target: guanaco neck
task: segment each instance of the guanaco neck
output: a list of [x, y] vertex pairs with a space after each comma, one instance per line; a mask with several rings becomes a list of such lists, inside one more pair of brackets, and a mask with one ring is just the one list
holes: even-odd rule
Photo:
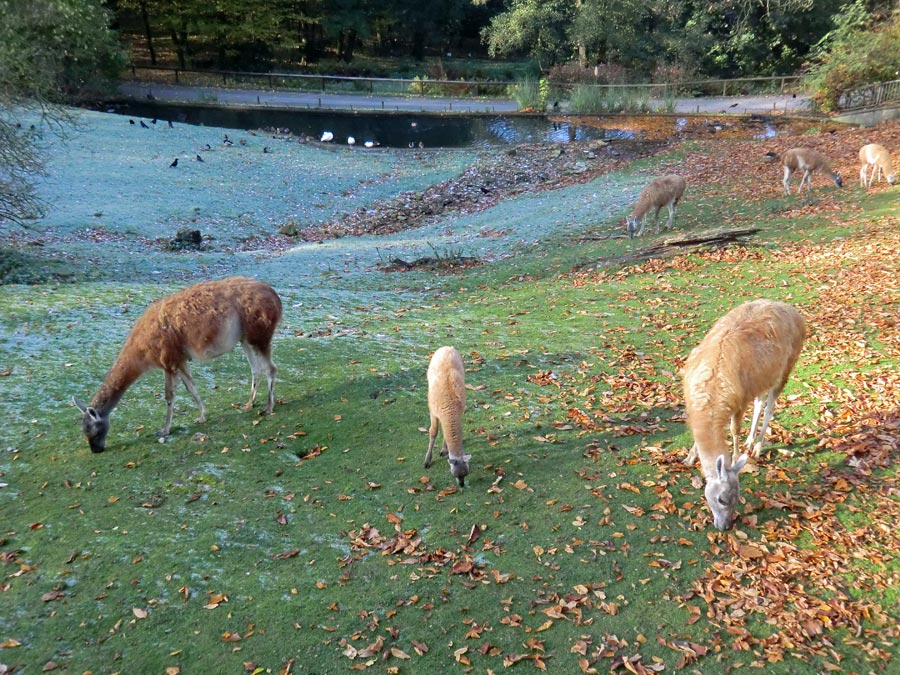
[[92, 399], [91, 404], [102, 416], [108, 415], [116, 406], [127, 389], [149, 368], [149, 367], [121, 353], [116, 360]]
[[715, 466], [717, 457], [721, 454], [728, 456], [730, 461], [730, 455], [726, 440], [726, 420], [719, 420], [710, 415], [692, 425], [693, 439], [698, 451], [698, 455], [704, 474], [708, 478], [715, 476], [716, 472]]

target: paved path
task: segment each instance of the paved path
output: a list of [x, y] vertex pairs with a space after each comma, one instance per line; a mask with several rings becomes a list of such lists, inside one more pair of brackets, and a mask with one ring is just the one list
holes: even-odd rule
[[[215, 102], [236, 105], [309, 108], [314, 109], [374, 110], [404, 111], [507, 113], [518, 111], [516, 103], [508, 99], [484, 99], [378, 96], [354, 94], [296, 92], [280, 90], [240, 89], [132, 83], [123, 83], [119, 91], [128, 98], [146, 99], [149, 94], [160, 101], [193, 102]], [[748, 96], [676, 99], [675, 112], [685, 113], [730, 114], [804, 112], [808, 110], [809, 99], [805, 97], [788, 95]]]

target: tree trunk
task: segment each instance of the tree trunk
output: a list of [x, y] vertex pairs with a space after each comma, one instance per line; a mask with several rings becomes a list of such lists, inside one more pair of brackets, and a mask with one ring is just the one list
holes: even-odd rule
[[146, 3], [144, 0], [141, 0], [140, 5], [141, 14], [146, 40], [148, 51], [150, 56], [151, 64], [155, 66], [157, 63], [156, 56], [149, 19]]
[[413, 32], [412, 51], [412, 56], [417, 61], [422, 61], [424, 58], [425, 37], [422, 31], [417, 30]]
[[351, 60], [352, 61], [356, 44], [356, 33], [353, 29], [341, 32], [339, 40], [339, 58], [348, 64]]

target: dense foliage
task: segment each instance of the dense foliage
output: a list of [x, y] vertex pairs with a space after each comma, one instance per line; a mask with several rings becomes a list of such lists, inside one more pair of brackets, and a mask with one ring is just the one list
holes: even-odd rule
[[40, 211], [40, 205], [34, 194], [32, 179], [43, 171], [43, 158], [39, 150], [40, 132], [20, 123], [21, 112], [36, 108], [59, 129], [66, 123], [66, 112], [53, 105], [93, 94], [101, 87], [105, 77], [117, 75], [121, 66], [119, 47], [109, 27], [109, 17], [99, 0], [0, 0], [0, 146], [0, 225], [6, 221], [21, 222]]
[[639, 0], [442, 0], [438, 2], [343, 0], [233, 0], [209, 3], [204, 0], [118, 0], [114, 3], [123, 32], [133, 37], [136, 59], [153, 63], [176, 62], [182, 66], [256, 69], [310, 65], [327, 58], [350, 64], [360, 56], [422, 59], [426, 56], [532, 57], [542, 69], [574, 61], [584, 68], [619, 66], [628, 69], [629, 79], [678, 75], [739, 76], [796, 73], [815, 45], [835, 27], [834, 19], [843, 12], [848, 0], [674, 0], [664, 3]]
[[900, 79], [900, 12], [892, 10], [893, 2], [873, 4], [864, 0], [857, 0], [847, 5], [836, 18], [836, 28], [826, 36], [817, 47], [815, 61], [808, 74], [807, 83], [810, 90], [815, 92], [815, 100], [824, 111], [834, 110], [843, 94], [870, 83]]

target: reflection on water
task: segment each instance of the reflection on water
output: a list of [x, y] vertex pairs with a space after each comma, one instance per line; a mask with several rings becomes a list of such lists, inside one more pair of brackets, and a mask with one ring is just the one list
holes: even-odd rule
[[358, 145], [368, 144], [389, 147], [485, 147], [526, 143], [557, 142], [562, 143], [585, 140], [658, 140], [715, 136], [723, 138], [770, 138], [778, 134], [781, 126], [789, 123], [794, 130], [798, 121], [755, 115], [747, 117], [728, 116], [624, 115], [587, 116], [561, 116], [474, 114], [436, 114], [389, 112], [367, 112], [257, 107], [222, 107], [210, 104], [178, 104], [153, 101], [133, 101], [109, 106], [108, 111], [125, 115], [236, 129], [278, 129], [319, 140], [324, 132], [331, 132], [334, 143], [347, 143], [351, 136]]

